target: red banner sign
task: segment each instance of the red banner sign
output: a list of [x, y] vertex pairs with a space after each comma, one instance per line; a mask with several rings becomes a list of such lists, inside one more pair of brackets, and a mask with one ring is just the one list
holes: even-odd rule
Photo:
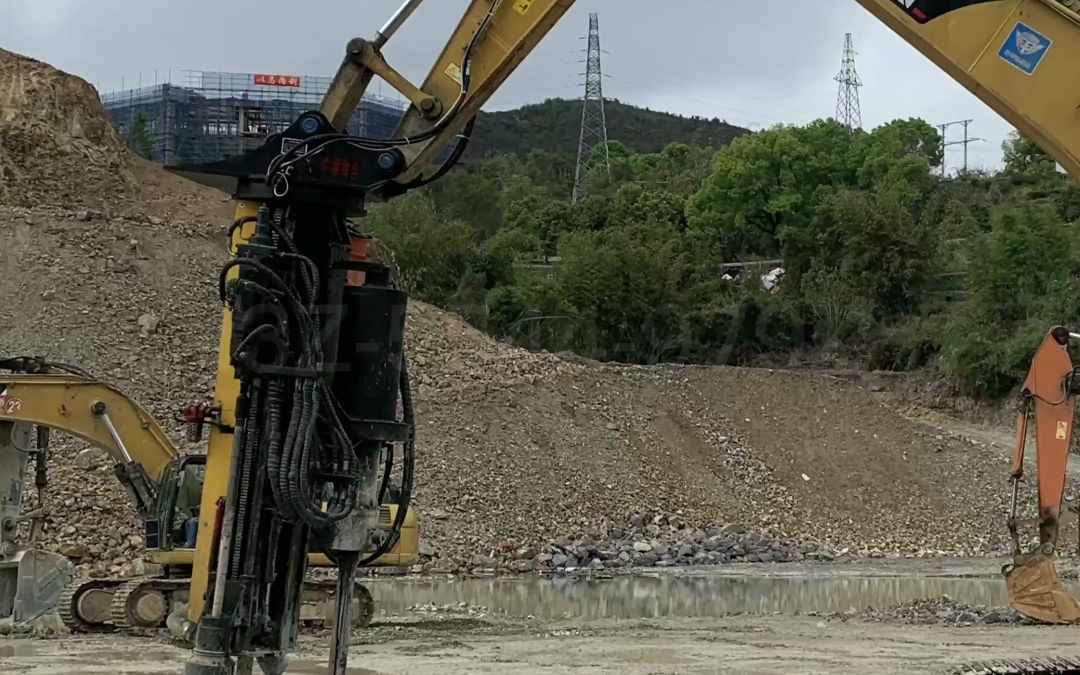
[[254, 74], [254, 85], [260, 85], [290, 87], [301, 87], [301, 78], [297, 76], [262, 74]]

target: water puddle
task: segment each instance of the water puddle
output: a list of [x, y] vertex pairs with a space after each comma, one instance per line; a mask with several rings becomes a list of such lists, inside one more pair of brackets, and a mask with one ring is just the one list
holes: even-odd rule
[[[414, 605], [431, 603], [441, 606], [465, 603], [512, 616], [532, 616], [545, 619], [579, 618], [586, 619], [616, 619], [720, 617], [733, 614], [792, 614], [844, 612], [851, 609], [882, 608], [921, 599], [937, 598], [945, 594], [963, 603], [991, 606], [1005, 606], [1007, 602], [1003, 578], [955, 578], [902, 576], [836, 577], [661, 576], [657, 577], [629, 577], [601, 580], [555, 578], [501, 579], [465, 579], [454, 581], [399, 581], [392, 583], [375, 583], [370, 586], [380, 611], [398, 616]], [[1074, 593], [1080, 592], [1080, 584], [1071, 581], [1068, 588]]]

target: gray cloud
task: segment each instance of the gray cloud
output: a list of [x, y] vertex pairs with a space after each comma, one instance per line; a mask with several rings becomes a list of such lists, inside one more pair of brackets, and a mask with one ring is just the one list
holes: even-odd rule
[[[580, 0], [488, 106], [503, 109], [548, 98], [580, 96], [588, 12], [600, 13], [607, 96], [651, 108], [724, 119], [753, 128], [806, 121], [833, 114], [843, 34], [853, 32], [859, 53], [864, 123], [868, 128], [895, 118], [922, 117], [934, 124], [974, 117], [974, 133], [990, 141], [971, 146], [973, 166], [995, 166], [1000, 160], [1000, 143], [1011, 127], [851, 0], [820, 0], [810, 3], [791, 0]], [[0, 7], [0, 46], [53, 63], [108, 90], [139, 82], [180, 78], [181, 69], [332, 75], [346, 40], [355, 36], [370, 36], [398, 4], [398, 0], [325, 0], [313, 4], [288, 0], [194, 0], [154, 4], [132, 0], [6, 0]], [[467, 3], [463, 0], [429, 0], [386, 50], [391, 62], [414, 81], [420, 81]], [[953, 167], [960, 161], [957, 151], [949, 153]]]

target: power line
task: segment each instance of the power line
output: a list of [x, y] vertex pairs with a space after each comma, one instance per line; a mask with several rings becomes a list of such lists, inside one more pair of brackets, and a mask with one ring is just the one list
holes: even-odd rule
[[576, 204], [582, 195], [584, 184], [589, 174], [594, 170], [599, 168], [605, 170], [610, 181], [611, 169], [603, 90], [603, 81], [598, 14], [592, 12], [590, 19], [587, 66], [581, 130], [574, 187], [572, 201]]
[[[972, 143], [985, 141], [985, 139], [970, 137], [969, 130], [970, 125], [975, 121], [971, 119], [955, 121], [938, 125], [941, 135], [941, 143], [942, 159], [941, 174], [944, 178], [947, 172], [946, 150], [950, 147], [959, 145], [963, 145], [963, 171], [967, 173], [969, 166], [969, 145]], [[947, 141], [947, 132], [949, 128], [958, 125], [963, 125], [963, 140], [955, 141]]]
[[[757, 101], [771, 106], [775, 108], [782, 108], [788, 111], [804, 115], [811, 115], [806, 110], [781, 103], [777, 99], [752, 95], [728, 88], [722, 88], [709, 84], [712, 90], [741, 98]], [[619, 51], [616, 55], [616, 62], [628, 61], [636, 65], [639, 70], [643, 68], [650, 69], [656, 72], [679, 78], [685, 77], [685, 73], [681, 73], [674, 70], [662, 67], [648, 61], [627, 56]]]
[[846, 33], [841, 72], [833, 79], [840, 84], [837, 104], [836, 119], [851, 131], [862, 128], [861, 109], [859, 89], [863, 84], [856, 70], [855, 59], [856, 53], [853, 46], [853, 38], [851, 33]]

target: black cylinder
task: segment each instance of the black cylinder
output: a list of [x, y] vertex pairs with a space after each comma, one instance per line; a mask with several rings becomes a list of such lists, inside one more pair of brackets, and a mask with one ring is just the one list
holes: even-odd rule
[[396, 419], [396, 405], [402, 359], [407, 303], [407, 293], [383, 286], [359, 286], [345, 288], [342, 304], [344, 309], [339, 336], [336, 367], [332, 386], [338, 400], [352, 421], [392, 421]]

